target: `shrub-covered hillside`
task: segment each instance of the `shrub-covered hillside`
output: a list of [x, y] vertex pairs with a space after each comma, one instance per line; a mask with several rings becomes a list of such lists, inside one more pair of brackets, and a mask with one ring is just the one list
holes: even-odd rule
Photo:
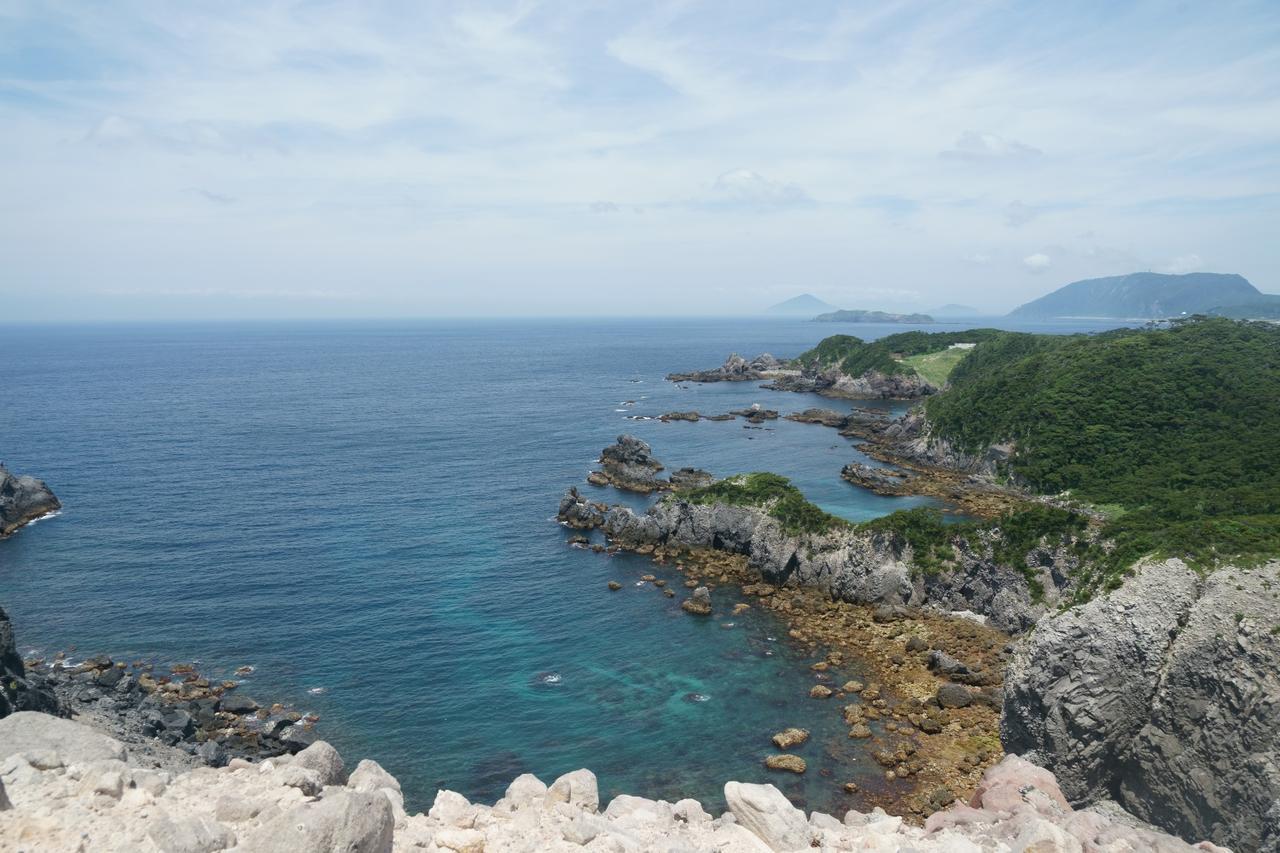
[[822, 367], [838, 364], [843, 373], [856, 377], [873, 370], [890, 375], [909, 375], [917, 372], [916, 365], [911, 363], [911, 357], [943, 352], [956, 343], [976, 343], [993, 339], [1005, 334], [995, 329], [974, 329], [961, 332], [934, 333], [917, 331], [902, 332], [868, 342], [851, 335], [836, 335], [825, 338], [814, 348], [803, 353], [795, 360], [803, 366], [814, 365]]
[[969, 450], [1011, 440], [1017, 444], [1010, 471], [1042, 493], [1070, 492], [1074, 497], [1113, 508], [1116, 519], [1108, 526], [1120, 549], [1116, 559], [1156, 551], [1207, 562], [1280, 552], [1280, 325], [1197, 318], [1160, 329], [1118, 330], [1101, 335], [1062, 337], [1002, 334], [980, 345], [952, 372], [950, 389], [927, 402], [927, 414], [938, 433]]

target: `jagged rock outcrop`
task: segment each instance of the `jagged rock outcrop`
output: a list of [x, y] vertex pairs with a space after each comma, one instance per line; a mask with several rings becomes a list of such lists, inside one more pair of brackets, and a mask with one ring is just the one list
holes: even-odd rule
[[676, 489], [689, 489], [705, 487], [714, 482], [715, 478], [711, 473], [701, 469], [685, 467], [672, 472], [669, 477], [672, 487]]
[[820, 365], [816, 363], [802, 366], [801, 370], [776, 377], [767, 387], [776, 390], [815, 393], [829, 397], [851, 399], [917, 399], [936, 393], [939, 389], [917, 374], [888, 374], [875, 370], [870, 370], [858, 376], [852, 376], [843, 372], [838, 365]]
[[654, 458], [649, 444], [633, 436], [619, 435], [615, 444], [605, 448], [599, 459], [601, 470], [592, 473], [588, 480], [596, 484], [609, 484], [624, 490], [646, 493], [672, 488], [670, 482], [657, 477], [658, 472], [664, 470], [663, 464]]
[[576, 487], [571, 487], [560, 502], [557, 513], [557, 519], [571, 528], [588, 530], [603, 526], [607, 505], [589, 501], [580, 494]]
[[764, 353], [749, 361], [733, 352], [720, 367], [708, 370], [669, 374], [666, 378], [671, 381], [713, 382], [730, 381], [750, 381], [763, 379], [776, 374], [786, 368], [786, 364], [768, 353]]
[[247, 853], [387, 853], [416, 850], [438, 853], [481, 853], [486, 850], [713, 850], [736, 853], [822, 849], [967, 853], [1022, 850], [1219, 851], [1209, 843], [1195, 847], [1100, 812], [1072, 810], [1048, 773], [1012, 755], [987, 771], [971, 803], [935, 813], [921, 829], [881, 812], [805, 815], [773, 786], [728, 782], [724, 792], [729, 812], [713, 819], [696, 800], [664, 801], [619, 794], [601, 812], [597, 779], [586, 769], [564, 775], [549, 786], [529, 773], [516, 779], [493, 806], [474, 804], [455, 792], [440, 790], [427, 813], [407, 814], [400, 783], [375, 762], [362, 760], [348, 776], [338, 753], [322, 741], [299, 753], [253, 764], [237, 758], [224, 768], [202, 768], [179, 774], [133, 766], [127, 748], [76, 723], [24, 711], [0, 723], [0, 843], [20, 850], [167, 851], [243, 851]]
[[1205, 577], [1175, 560], [1144, 565], [1116, 591], [1042, 621], [1020, 645], [1006, 673], [1002, 736], [1006, 750], [1022, 752], [1053, 771], [1071, 802], [1082, 803], [1111, 798], [1139, 817], [1186, 837], [1205, 837], [1241, 850], [1280, 850], [1280, 630], [1280, 603], [1271, 587], [1280, 583], [1280, 562], [1250, 570], [1223, 568]]
[[975, 453], [960, 449], [947, 439], [936, 434], [922, 409], [917, 407], [900, 418], [864, 425], [856, 434], [872, 438], [893, 456], [900, 460], [926, 466], [989, 477], [1005, 470], [1014, 449], [1013, 445], [996, 445]]
[[4, 538], [26, 524], [61, 508], [61, 503], [43, 481], [30, 476], [18, 476], [11, 473], [4, 467], [0, 465], [0, 538]]
[[841, 477], [847, 481], [878, 494], [895, 495], [909, 494], [912, 477], [906, 472], [890, 468], [872, 466], [857, 462], [853, 462], [844, 466], [841, 471]]
[[[931, 574], [913, 570], [911, 547], [899, 544], [892, 535], [841, 527], [821, 534], [791, 534], [764, 510], [750, 506], [690, 503], [676, 495], [661, 501], [642, 514], [624, 506], [612, 506], [598, 524], [615, 543], [630, 549], [657, 547], [718, 550], [744, 555], [766, 581], [779, 585], [789, 583], [820, 588], [837, 598], [854, 603], [929, 605], [948, 611], [969, 610], [985, 615], [993, 626], [1008, 632], [1022, 632], [1070, 595], [1073, 558], [1065, 549], [1039, 549], [1028, 557], [1028, 570], [1044, 589], [1043, 599], [1035, 600], [1023, 571], [999, 563], [992, 557], [993, 534], [973, 542], [958, 540], [955, 545], [956, 568]], [[579, 512], [579, 502], [566, 496], [561, 515]]]
[[[706, 485], [715, 480], [710, 473], [699, 469], [685, 467], [671, 473], [668, 479], [659, 478], [658, 473], [665, 470], [664, 465], [654, 457], [649, 444], [633, 436], [624, 434], [619, 436], [615, 444], [605, 448], [600, 457], [601, 469], [590, 473], [587, 480], [594, 485], [611, 485], [620, 489], [642, 493], [696, 487]], [[595, 524], [572, 523], [577, 527], [591, 527]]]
[[52, 688], [42, 677], [28, 674], [21, 656], [17, 651], [12, 624], [4, 609], [0, 606], [0, 719], [14, 712], [27, 710], [55, 714], [60, 713], [60, 706]]

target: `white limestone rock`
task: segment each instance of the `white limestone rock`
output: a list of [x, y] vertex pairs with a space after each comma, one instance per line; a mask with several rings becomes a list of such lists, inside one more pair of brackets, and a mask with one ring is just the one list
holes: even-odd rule
[[599, 804], [598, 782], [594, 773], [586, 769], [579, 769], [563, 775], [554, 781], [548, 790], [548, 797], [551, 801], [567, 803], [592, 813], [598, 812]]
[[725, 799], [738, 824], [751, 831], [773, 850], [778, 852], [804, 850], [810, 847], [812, 833], [802, 812], [795, 808], [774, 785], [767, 785], [727, 782], [724, 789]]

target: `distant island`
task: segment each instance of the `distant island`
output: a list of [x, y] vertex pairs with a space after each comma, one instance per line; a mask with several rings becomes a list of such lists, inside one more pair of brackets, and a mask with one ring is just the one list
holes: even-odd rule
[[916, 313], [906, 314], [892, 313], [874, 310], [838, 310], [817, 315], [814, 320], [818, 322], [886, 323], [934, 323], [934, 318], [928, 314]]
[[1135, 319], [1160, 319], [1199, 314], [1212, 314], [1243, 319], [1280, 316], [1280, 298], [1263, 294], [1242, 276], [1234, 274], [1198, 273], [1175, 275], [1147, 272], [1085, 280], [1071, 283], [1015, 309], [1007, 316], [1028, 319], [1081, 318]]
[[934, 316], [953, 317], [974, 317], [979, 316], [983, 313], [978, 309], [972, 306], [961, 304], [950, 303], [931, 310], [928, 313]]
[[820, 313], [837, 310], [836, 307], [810, 294], [805, 293], [769, 307], [767, 313], [773, 314], [803, 316], [810, 317]]

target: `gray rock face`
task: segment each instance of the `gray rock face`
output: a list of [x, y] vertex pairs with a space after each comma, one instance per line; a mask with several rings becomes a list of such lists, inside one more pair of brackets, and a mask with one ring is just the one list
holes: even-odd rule
[[585, 499], [574, 486], [570, 488], [560, 502], [557, 513], [557, 518], [568, 526], [578, 529], [593, 529], [604, 524], [605, 513], [601, 506]]
[[39, 711], [51, 714], [59, 714], [60, 705], [52, 690], [38, 678], [27, 674], [22, 658], [17, 652], [12, 624], [4, 610], [0, 607], [0, 719], [18, 711]]
[[710, 472], [700, 469], [685, 467], [672, 472], [669, 479], [674, 488], [681, 489], [701, 488], [712, 484], [715, 478]]
[[12, 475], [5, 467], [0, 466], [0, 538], [6, 537], [22, 526], [60, 508], [61, 504], [44, 482], [33, 477]]
[[747, 381], [760, 380], [785, 367], [784, 363], [768, 353], [764, 353], [749, 361], [733, 352], [720, 367], [708, 370], [669, 374], [666, 378], [671, 381], [715, 382], [726, 381]]
[[615, 444], [605, 448], [600, 455], [601, 470], [599, 474], [605, 481], [618, 488], [645, 493], [671, 488], [671, 482], [657, 478], [657, 473], [665, 469], [662, 463], [654, 458], [649, 444], [631, 435], [620, 435]]
[[898, 550], [886, 535], [840, 528], [824, 534], [794, 536], [785, 532], [777, 521], [758, 508], [718, 504], [691, 504], [675, 496], [660, 502], [641, 515], [622, 505], [610, 508], [600, 525], [611, 539], [626, 548], [650, 545], [711, 548], [747, 556], [750, 564], [771, 584], [795, 583], [821, 588], [836, 597], [853, 603], [931, 605], [947, 610], [971, 610], [986, 615], [992, 625], [1008, 632], [1023, 632], [1070, 593], [1068, 555], [1055, 552], [1038, 553], [1038, 577], [1046, 592], [1042, 601], [1035, 602], [1022, 571], [994, 561], [990, 541], [958, 544], [959, 567], [939, 574], [912, 573], [910, 549]]
[[920, 464], [991, 477], [1002, 469], [1014, 451], [1013, 445], [995, 445], [977, 453], [963, 451], [944, 438], [936, 434], [921, 409], [915, 409], [900, 418], [872, 425], [877, 440], [888, 446], [894, 456]]
[[873, 370], [854, 376], [844, 373], [838, 365], [822, 365], [814, 363], [802, 366], [798, 373], [790, 373], [777, 377], [767, 387], [777, 390], [813, 393], [835, 398], [854, 399], [917, 399], [936, 393], [939, 389], [918, 375], [887, 374]]
[[1145, 565], [1117, 591], [1045, 620], [1020, 645], [1006, 673], [1002, 737], [1006, 751], [1023, 753], [1054, 772], [1067, 798], [1078, 803], [1110, 798], [1150, 823], [1186, 837], [1206, 838], [1243, 850], [1280, 849], [1280, 636], [1271, 633], [1280, 622], [1280, 604], [1268, 587], [1280, 583], [1280, 563], [1248, 571], [1225, 567], [1204, 578], [1177, 561]]

